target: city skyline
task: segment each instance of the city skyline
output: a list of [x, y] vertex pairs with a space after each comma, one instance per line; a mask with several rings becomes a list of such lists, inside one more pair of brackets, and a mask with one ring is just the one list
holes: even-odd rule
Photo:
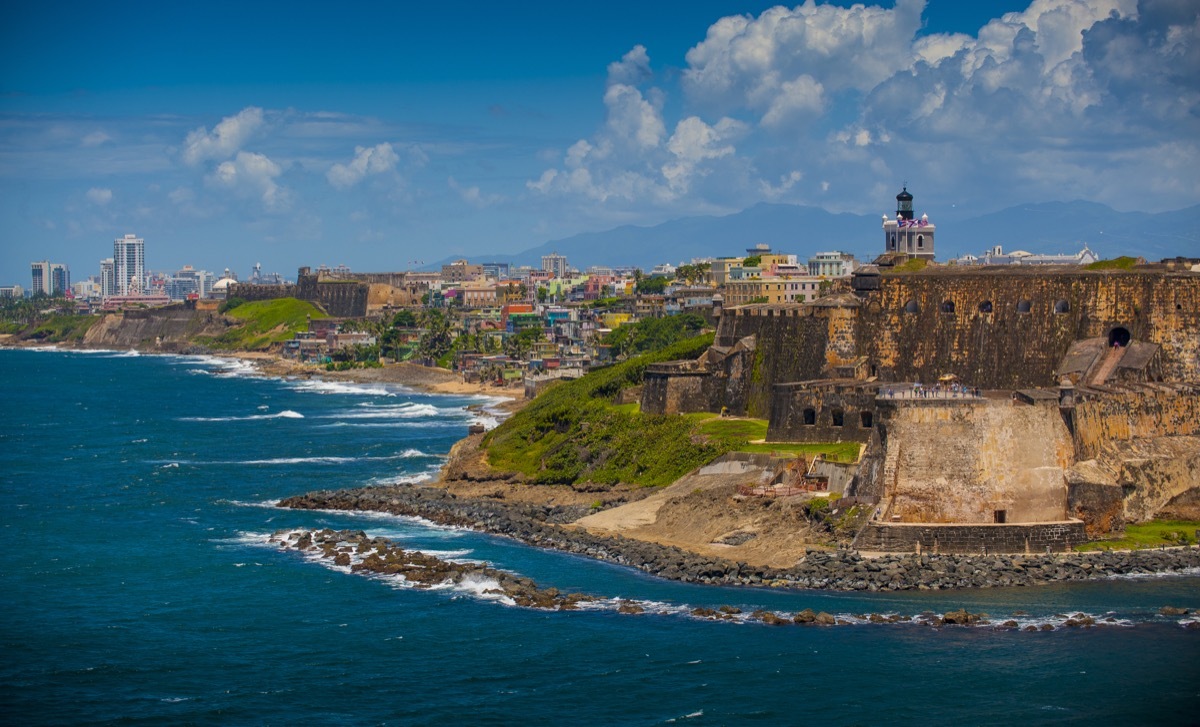
[[[920, 190], [922, 208], [940, 221], [1032, 202], [1083, 199], [1126, 211], [1164, 212], [1200, 201], [1198, 8], [1186, 2], [1047, 0], [972, 5], [902, 0], [879, 7], [811, 3], [788, 9], [761, 2], [711, 2], [575, 9], [539, 2], [506, 9], [475, 3], [462, 8], [350, 6], [333, 18], [318, 4], [300, 3], [283, 16], [272, 8], [215, 3], [198, 18], [181, 9], [142, 4], [27, 6], [8, 9], [0, 69], [0, 284], [26, 281], [31, 260], [64, 261], [79, 280], [98, 273], [109, 242], [132, 232], [149, 243], [148, 269], [248, 270], [256, 262], [289, 275], [298, 265], [345, 264], [355, 269], [398, 269], [450, 257], [516, 253], [568, 235], [703, 214], [731, 214], [761, 202], [804, 204], [860, 214], [886, 212], [903, 182]], [[873, 246], [874, 230], [864, 229], [859, 247]], [[222, 51], [201, 39], [222, 37]]]

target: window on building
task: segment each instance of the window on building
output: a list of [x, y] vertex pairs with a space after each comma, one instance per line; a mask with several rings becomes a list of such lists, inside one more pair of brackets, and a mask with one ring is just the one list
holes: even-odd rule
[[914, 314], [919, 312], [919, 306], [915, 300], [909, 300], [905, 305], [904, 309], [906, 313], [910, 313]]
[[1005, 510], [994, 510], [994, 523], [998, 524], [1002, 524], [1006, 523], [1007, 511]]
[[918, 249], [924, 248], [923, 247], [923, 242], [924, 240], [923, 235], [918, 235], [917, 241], [917, 245]]
[[1031, 301], [1027, 300], [1021, 300], [1017, 306], [1017, 312], [1023, 314], [1030, 313], [1031, 309]]
[[844, 413], [842, 409], [835, 408], [831, 411], [832, 421], [832, 425], [835, 427], [844, 427]]
[[1066, 300], [1058, 300], [1054, 305], [1054, 314], [1064, 314], [1070, 312], [1070, 303]]
[[816, 411], [812, 408], [806, 408], [803, 412], [803, 419], [804, 425], [809, 426], [815, 425], [816, 417]]
[[989, 300], [985, 300], [979, 304], [979, 311], [982, 313], [993, 313], [993, 303]]
[[943, 313], [955, 313], [955, 302], [948, 300], [942, 302], [941, 309]]
[[871, 412], [867, 411], [860, 411], [860, 423], [862, 428], [872, 428], [873, 424], [873, 417]]

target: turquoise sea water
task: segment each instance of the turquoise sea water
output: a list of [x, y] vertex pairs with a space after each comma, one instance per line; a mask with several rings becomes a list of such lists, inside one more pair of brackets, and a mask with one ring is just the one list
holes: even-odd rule
[[[1156, 612], [1164, 605], [1200, 606], [1200, 576], [1181, 576], [952, 593], [854, 594], [700, 587], [663, 581], [612, 565], [530, 548], [509, 540], [392, 517], [279, 510], [269, 503], [308, 490], [418, 479], [431, 473], [477, 414], [463, 409], [480, 399], [422, 395], [396, 388], [283, 381], [258, 377], [217, 359], [0, 350], [4, 422], [0, 430], [0, 519], [3, 536], [0, 709], [6, 723], [229, 724], [666, 724], [1195, 724], [1200, 718], [1200, 633]], [[556, 614], [510, 607], [468, 591], [407, 589], [397, 583], [350, 574], [264, 544], [276, 529], [317, 526], [364, 529], [446, 557], [485, 560], [560, 589], [653, 603], [646, 615], [619, 615], [611, 608]], [[701, 621], [685, 614], [689, 608], [724, 604], [792, 612], [808, 607], [839, 614], [943, 611], [961, 607], [1040, 624], [1078, 611], [1119, 620], [1120, 625], [1036, 633], [895, 625], [801, 628]]]

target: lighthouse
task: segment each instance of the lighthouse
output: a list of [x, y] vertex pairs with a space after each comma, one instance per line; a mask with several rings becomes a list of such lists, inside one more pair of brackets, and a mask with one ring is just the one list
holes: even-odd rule
[[935, 225], [928, 220], [927, 215], [923, 215], [918, 219], [914, 218], [913, 205], [913, 196], [905, 187], [896, 196], [896, 218], [890, 219], [885, 213], [882, 224], [885, 237], [885, 254], [901, 253], [908, 256], [934, 260], [934, 247]]

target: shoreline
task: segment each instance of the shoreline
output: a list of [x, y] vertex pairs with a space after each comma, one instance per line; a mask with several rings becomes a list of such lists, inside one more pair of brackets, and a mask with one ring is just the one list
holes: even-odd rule
[[211, 351], [195, 352], [187, 350], [171, 351], [133, 346], [127, 349], [75, 345], [65, 342], [45, 343], [36, 341], [14, 340], [12, 333], [0, 338], [0, 348], [19, 349], [52, 349], [66, 351], [111, 351], [115, 353], [134, 351], [142, 355], [186, 356], [199, 355], [243, 361], [253, 365], [262, 376], [284, 378], [310, 378], [366, 384], [376, 383], [400, 385], [423, 393], [488, 397], [500, 400], [491, 406], [510, 414], [520, 409], [527, 403], [523, 389], [464, 382], [459, 373], [407, 363], [392, 363], [379, 368], [352, 369], [344, 371], [329, 371], [316, 365], [304, 364], [287, 359], [268, 351]]
[[[1158, 550], [1106, 551], [1044, 555], [918, 555], [902, 553], [863, 554], [856, 551], [808, 547], [791, 568], [749, 563], [650, 540], [592, 532], [574, 522], [596, 511], [591, 503], [600, 502], [603, 508], [645, 498], [657, 490], [623, 486], [596, 492], [564, 486], [541, 486], [516, 483], [503, 473], [482, 471], [462, 462], [461, 450], [477, 450], [477, 435], [456, 441], [435, 482], [310, 492], [284, 498], [276, 506], [284, 508], [379, 512], [423, 518], [435, 523], [513, 538], [528, 545], [583, 556], [633, 568], [665, 579], [700, 584], [850, 591], [938, 590], [1039, 585], [1068, 581], [1200, 571], [1200, 546]], [[332, 371], [290, 361], [268, 352], [210, 352], [203, 355], [249, 362], [262, 376], [312, 378], [360, 383], [396, 384], [431, 394], [479, 396], [500, 399], [490, 406], [511, 415], [527, 404], [523, 391], [463, 382], [456, 373], [404, 363], [379, 368]], [[184, 353], [138, 350], [145, 355], [189, 355]], [[53, 346], [65, 350], [115, 350], [75, 346]], [[4, 343], [6, 348], [35, 348]]]
[[594, 534], [568, 525], [585, 511], [581, 505], [540, 506], [483, 499], [464, 499], [437, 485], [390, 485], [312, 492], [283, 499], [276, 506], [293, 509], [379, 512], [426, 519], [436, 524], [509, 537], [525, 544], [614, 563], [670, 580], [711, 585], [849, 591], [954, 590], [969, 588], [1033, 586], [1064, 582], [1175, 574], [1200, 575], [1200, 545], [1159, 550], [1103, 551], [1041, 555], [985, 555], [892, 553], [869, 557], [855, 551], [812, 548], [791, 568], [773, 568], [702, 555], [676, 547], [623, 537]]

